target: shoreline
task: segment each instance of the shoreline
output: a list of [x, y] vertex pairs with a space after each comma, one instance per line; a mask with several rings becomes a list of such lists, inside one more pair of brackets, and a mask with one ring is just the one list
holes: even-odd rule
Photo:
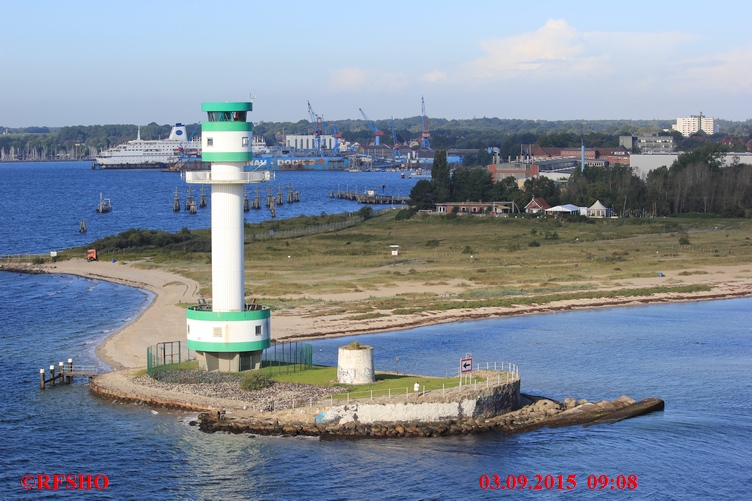
[[[431, 325], [496, 318], [603, 308], [752, 297], [752, 271], [748, 265], [701, 267], [703, 272], [674, 278], [661, 277], [634, 279], [609, 289], [613, 291], [661, 286], [702, 285], [710, 287], [709, 291], [689, 293], [660, 293], [643, 296], [564, 300], [541, 304], [516, 305], [503, 307], [463, 308], [440, 311], [427, 311], [405, 315], [393, 315], [363, 320], [353, 320], [346, 315], [312, 316], [305, 306], [274, 312], [272, 339], [278, 341], [301, 341], [405, 330]], [[146, 367], [146, 348], [162, 341], [186, 341], [185, 309], [178, 304], [195, 303], [199, 296], [199, 283], [177, 274], [160, 270], [139, 268], [133, 265], [142, 262], [115, 262], [103, 261], [87, 262], [83, 257], [51, 264], [33, 265], [0, 265], [0, 271], [51, 274], [69, 274], [87, 278], [108, 281], [144, 290], [154, 295], [153, 300], [137, 317], [102, 341], [95, 350], [97, 357], [114, 369]], [[399, 289], [376, 292], [385, 295], [399, 293]]]

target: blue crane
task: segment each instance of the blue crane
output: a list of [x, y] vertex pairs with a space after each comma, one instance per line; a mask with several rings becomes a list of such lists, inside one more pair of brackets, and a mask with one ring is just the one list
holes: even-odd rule
[[360, 108], [358, 109], [366, 121], [369, 127], [373, 131], [375, 138], [375, 143], [377, 146], [380, 145], [380, 137], [384, 135], [384, 132], [379, 130], [371, 121], [366, 115], [363, 110]]
[[315, 114], [309, 101], [308, 102], [308, 110], [311, 122], [314, 127], [314, 149], [320, 152], [321, 148], [321, 136], [323, 133], [323, 118]]

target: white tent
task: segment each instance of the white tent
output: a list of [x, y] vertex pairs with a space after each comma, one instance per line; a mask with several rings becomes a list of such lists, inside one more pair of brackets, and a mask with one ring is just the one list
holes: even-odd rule
[[608, 216], [608, 210], [598, 199], [592, 206], [587, 209], [587, 217], [596, 218], [603, 218]]

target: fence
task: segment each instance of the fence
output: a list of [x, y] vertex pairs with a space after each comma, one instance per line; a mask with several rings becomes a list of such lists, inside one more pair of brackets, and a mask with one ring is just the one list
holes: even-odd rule
[[[285, 237], [301, 235], [325, 231], [330, 231], [344, 229], [358, 224], [364, 220], [361, 216], [356, 218], [338, 222], [284, 230], [271, 230], [267, 233], [257, 233], [249, 234], [248, 238], [252, 240], [261, 240], [276, 237]], [[372, 215], [377, 216], [393, 210], [392, 208], [383, 208], [385, 209], [374, 210]]]
[[337, 394], [323, 399], [306, 399], [272, 400], [250, 406], [251, 411], [262, 411], [329, 406], [374, 400], [379, 397], [403, 402], [417, 399], [419, 396], [432, 395], [445, 395], [472, 389], [487, 388], [520, 380], [518, 365], [507, 362], [483, 362], [474, 365], [473, 371], [495, 371], [496, 373], [485, 374], [481, 376], [476, 373], [465, 373], [464, 377], [460, 377], [458, 381], [454, 381], [457, 375], [446, 376], [453, 381], [442, 383], [441, 387], [429, 390], [422, 388], [417, 393], [413, 386], [370, 390], [355, 391]]
[[147, 373], [153, 378], [160, 381], [171, 382], [198, 382], [197, 379], [201, 379], [201, 371], [198, 371], [198, 362], [194, 351], [190, 350], [179, 341], [163, 342], [147, 347]]
[[288, 342], [286, 343], [277, 343], [264, 350], [262, 355], [261, 368], [262, 372], [269, 375], [295, 372], [299, 372], [313, 368], [312, 358], [313, 348], [311, 344], [299, 342]]

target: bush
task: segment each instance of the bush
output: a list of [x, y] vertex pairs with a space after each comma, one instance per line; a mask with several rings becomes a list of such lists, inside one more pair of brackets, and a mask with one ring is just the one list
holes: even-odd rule
[[257, 371], [251, 371], [244, 374], [241, 379], [240, 388], [246, 391], [256, 391], [267, 387], [271, 385], [271, 381], [263, 374]]
[[538, 241], [534, 240], [528, 243], [529, 248], [530, 247], [539, 247], [540, 245], [540, 243]]
[[400, 209], [397, 213], [395, 217], [395, 220], [399, 221], [400, 220], [407, 220], [411, 218], [417, 211], [414, 207], [409, 209]]
[[688, 237], [687, 236], [683, 236], [679, 238], [679, 244], [682, 245], [690, 245], [690, 241]]

